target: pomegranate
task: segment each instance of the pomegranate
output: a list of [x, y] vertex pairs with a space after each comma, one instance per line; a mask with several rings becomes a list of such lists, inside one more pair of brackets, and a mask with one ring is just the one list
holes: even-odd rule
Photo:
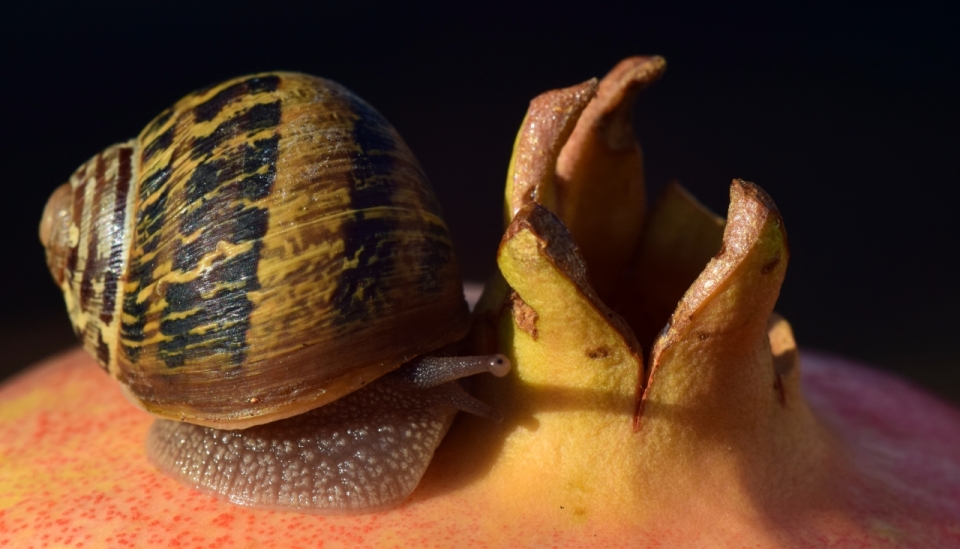
[[478, 351], [497, 349], [509, 355], [515, 367], [504, 379], [475, 379], [474, 392], [503, 412], [500, 424], [462, 414], [452, 426], [413, 496], [399, 509], [366, 515], [325, 517], [240, 508], [194, 491], [164, 476], [144, 458], [143, 441], [152, 418], [130, 407], [114, 383], [79, 349], [50, 359], [0, 387], [0, 547], [299, 547], [303, 546], [498, 547], [960, 547], [960, 411], [894, 377], [830, 355], [798, 351], [788, 322], [772, 311], [790, 258], [783, 221], [770, 195], [752, 183], [734, 180], [727, 220], [712, 215], [678, 185], [671, 185], [645, 218], [641, 155], [630, 125], [632, 98], [664, 70], [661, 58], [630, 58], [604, 78], [535, 98], [518, 138], [507, 183], [507, 227], [497, 257], [500, 273], [488, 282], [476, 308], [469, 343]]

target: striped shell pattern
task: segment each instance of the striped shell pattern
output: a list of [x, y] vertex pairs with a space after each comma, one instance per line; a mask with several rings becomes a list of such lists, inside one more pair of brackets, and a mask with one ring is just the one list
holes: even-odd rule
[[452, 245], [432, 190], [415, 158], [389, 123], [370, 106], [334, 82], [299, 74], [269, 73], [232, 80], [189, 95], [159, 115], [134, 140], [112, 146], [84, 164], [49, 200], [40, 231], [51, 272], [63, 291], [74, 328], [101, 366], [121, 382], [131, 400], [157, 416], [224, 428], [245, 427], [296, 415], [337, 399], [415, 357], [463, 337], [468, 315]]

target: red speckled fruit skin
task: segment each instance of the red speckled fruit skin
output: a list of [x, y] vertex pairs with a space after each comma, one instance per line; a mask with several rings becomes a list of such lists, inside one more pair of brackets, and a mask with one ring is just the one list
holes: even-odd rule
[[[758, 546], [747, 532], [685, 532], [681, 522], [647, 526], [625, 525], [621, 528], [588, 521], [562, 532], [552, 530], [533, 510], [529, 517], [505, 517], [498, 513], [495, 492], [480, 499], [467, 488], [444, 490], [443, 479], [429, 472], [418, 492], [400, 510], [357, 517], [326, 517], [244, 509], [214, 499], [184, 487], [160, 474], [144, 457], [143, 440], [152, 418], [125, 402], [116, 386], [83, 351], [75, 350], [42, 363], [0, 387], [0, 547], [22, 548], [43, 547], [188, 547], [205, 548], [262, 547], [580, 547], [771, 546], [769, 531]], [[918, 527], [913, 532], [926, 532], [924, 539], [903, 539], [892, 531], [888, 543], [874, 542], [869, 546], [960, 547], [960, 411], [894, 377], [821, 354], [803, 353], [804, 391], [816, 413], [848, 443], [848, 451], [868, 482], [854, 488], [862, 516], [904, 516]], [[862, 540], [835, 532], [810, 532], [784, 539], [784, 546], [821, 546], [864, 547]]]

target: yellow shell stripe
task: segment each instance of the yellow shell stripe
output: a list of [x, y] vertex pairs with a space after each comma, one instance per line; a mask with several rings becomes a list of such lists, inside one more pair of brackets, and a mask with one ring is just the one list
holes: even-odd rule
[[[248, 79], [187, 97], [149, 126], [140, 137], [142, 162], [135, 231], [135, 241], [126, 291], [123, 342], [128, 356], [136, 363], [145, 347], [168, 367], [181, 366], [190, 354], [214, 355], [225, 349], [233, 352], [231, 363], [243, 362], [243, 348], [251, 305], [245, 297], [248, 285], [256, 287], [257, 243], [266, 231], [266, 210], [255, 205], [271, 191], [277, 149], [280, 102], [270, 92], [275, 91], [278, 79], [274, 77]], [[220, 307], [199, 308], [202, 300], [218, 299]]]

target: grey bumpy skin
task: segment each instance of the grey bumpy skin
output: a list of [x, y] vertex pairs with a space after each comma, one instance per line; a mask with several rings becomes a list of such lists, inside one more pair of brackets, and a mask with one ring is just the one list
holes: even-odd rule
[[[480, 370], [504, 376], [510, 365], [500, 356], [482, 357], [466, 365], [461, 357], [437, 376], [435, 362], [410, 364], [337, 401], [296, 417], [243, 430], [221, 430], [168, 420], [156, 420], [147, 438], [147, 453], [153, 463], [165, 473], [201, 491], [240, 505], [326, 514], [355, 514], [398, 507], [417, 486], [457, 409], [497, 419], [496, 411], [465, 393], [453, 379], [477, 372], [477, 361], [481, 362]], [[425, 367], [434, 371], [424, 376]]]

